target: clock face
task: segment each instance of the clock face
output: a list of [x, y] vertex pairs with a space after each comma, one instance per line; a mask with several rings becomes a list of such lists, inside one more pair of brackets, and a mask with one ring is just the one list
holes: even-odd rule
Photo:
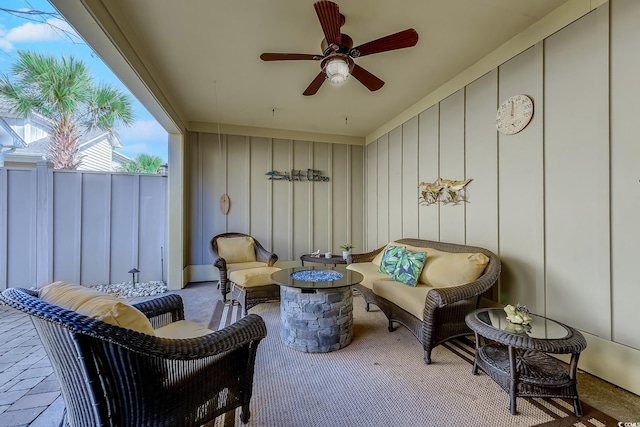
[[526, 95], [521, 94], [510, 97], [503, 103], [499, 106], [496, 116], [496, 128], [500, 133], [508, 135], [516, 134], [525, 128], [533, 117], [533, 101]]

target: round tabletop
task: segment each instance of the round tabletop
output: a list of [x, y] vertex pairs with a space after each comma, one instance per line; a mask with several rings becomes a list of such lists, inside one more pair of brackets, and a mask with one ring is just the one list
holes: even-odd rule
[[343, 266], [306, 266], [279, 270], [271, 274], [271, 278], [276, 284], [303, 289], [329, 289], [347, 287], [359, 283], [363, 280], [363, 275], [357, 272], [347, 269]]
[[530, 325], [519, 325], [508, 322], [505, 311], [500, 308], [486, 308], [473, 311], [466, 316], [465, 320], [468, 326], [475, 332], [484, 337], [506, 345], [511, 345], [518, 348], [537, 350], [549, 353], [579, 353], [586, 348], [586, 340], [580, 332], [569, 326], [545, 317], [533, 314], [529, 314], [532, 319]]

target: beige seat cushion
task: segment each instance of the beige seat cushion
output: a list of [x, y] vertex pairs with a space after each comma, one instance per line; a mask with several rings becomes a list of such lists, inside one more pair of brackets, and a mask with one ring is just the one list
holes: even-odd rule
[[379, 267], [372, 262], [363, 262], [361, 263], [354, 263], [350, 264], [346, 267], [347, 269], [361, 273], [364, 277], [360, 284], [372, 290], [374, 281], [383, 280], [392, 280], [390, 275], [378, 271]]
[[198, 323], [187, 320], [180, 320], [168, 324], [155, 330], [155, 335], [160, 338], [181, 339], [194, 338], [210, 334], [210, 333], [215, 332]]
[[280, 268], [274, 267], [262, 267], [260, 268], [255, 268], [239, 270], [236, 270], [230, 273], [229, 280], [238, 286], [246, 288], [247, 287], [253, 287], [269, 285], [274, 283], [270, 276], [273, 273], [280, 270]]
[[423, 319], [425, 304], [427, 294], [432, 287], [419, 283], [415, 287], [409, 286], [397, 281], [379, 280], [373, 282], [373, 292], [377, 295], [397, 305], [422, 321]]
[[39, 296], [44, 301], [109, 324], [151, 335], [155, 334], [151, 323], [144, 314], [132, 306], [110, 295], [80, 285], [63, 282], [55, 282], [40, 289]]
[[236, 270], [240, 270], [256, 268], [267, 267], [267, 264], [262, 262], [255, 261], [253, 262], [247, 262], [231, 264], [227, 264], [227, 272], [229, 273]]
[[237, 237], [226, 237], [217, 239], [217, 243], [218, 253], [220, 257], [224, 258], [227, 263], [230, 264], [248, 262], [255, 262], [256, 258], [253, 238], [246, 236], [241, 236]]

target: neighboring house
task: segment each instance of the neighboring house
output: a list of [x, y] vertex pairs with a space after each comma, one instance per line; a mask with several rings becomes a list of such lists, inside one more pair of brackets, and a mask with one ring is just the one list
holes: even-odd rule
[[125, 164], [130, 162], [134, 160], [118, 152], [114, 151], [112, 151], [112, 152], [111, 170], [116, 172], [121, 171]]
[[15, 132], [7, 122], [0, 116], [0, 167], [4, 167], [4, 160], [6, 155], [15, 152], [19, 148], [23, 148], [27, 146], [23, 139], [18, 135]]
[[[51, 142], [48, 132], [48, 119], [38, 115], [27, 118], [19, 117], [4, 106], [0, 105], [0, 142], [2, 146], [1, 162], [3, 156], [5, 165], [19, 165], [34, 164], [38, 161], [49, 158], [49, 146]], [[88, 132], [82, 138], [79, 145], [79, 154], [82, 160], [78, 170], [111, 171], [120, 170], [121, 166], [129, 160], [126, 156], [115, 152], [114, 149], [122, 147], [118, 137], [108, 132], [96, 129]]]

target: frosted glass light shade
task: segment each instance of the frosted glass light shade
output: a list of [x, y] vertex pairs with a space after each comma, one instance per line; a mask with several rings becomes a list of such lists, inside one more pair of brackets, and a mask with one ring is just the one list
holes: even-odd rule
[[340, 58], [336, 58], [331, 60], [326, 64], [325, 71], [327, 79], [329, 80], [331, 84], [338, 85], [343, 84], [347, 79], [349, 75], [349, 66], [346, 61]]

